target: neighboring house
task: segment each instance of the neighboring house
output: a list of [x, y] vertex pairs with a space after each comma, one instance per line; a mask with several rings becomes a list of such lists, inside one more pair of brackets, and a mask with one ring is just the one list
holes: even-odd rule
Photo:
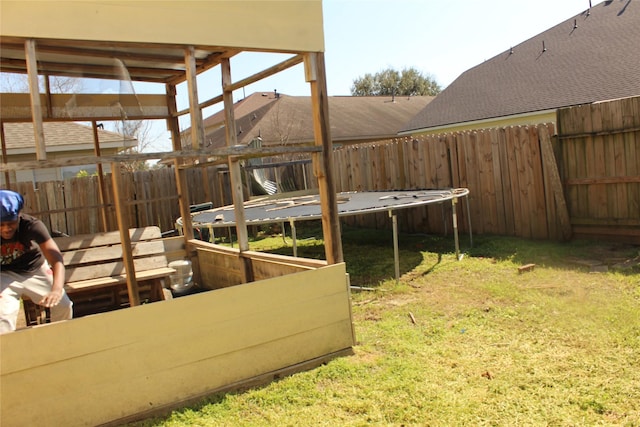
[[[95, 155], [93, 129], [87, 126], [71, 122], [44, 122], [43, 126], [47, 160], [66, 158], [86, 157]], [[7, 162], [23, 162], [36, 160], [34, 131], [32, 123], [3, 123]], [[59, 180], [75, 176], [80, 170], [84, 170], [91, 174], [95, 172], [97, 167], [94, 163], [88, 165], [51, 168], [18, 171], [10, 178], [12, 182], [33, 182]], [[98, 137], [100, 144], [101, 155], [113, 155], [125, 149], [136, 147], [138, 143], [135, 138], [126, 137], [117, 133], [98, 129]], [[0, 174], [0, 182], [5, 183], [4, 174]], [[108, 172], [108, 165], [103, 165], [104, 173]]]
[[[262, 145], [308, 144], [314, 141], [311, 97], [303, 96], [290, 96], [273, 92], [267, 93], [255, 93], [234, 104], [234, 113], [236, 121], [237, 143], [241, 145], [248, 145], [259, 137]], [[404, 124], [433, 100], [432, 96], [400, 97], [367, 97], [333, 96], [328, 98], [332, 140], [335, 145], [362, 143], [393, 138]], [[205, 133], [204, 148], [217, 148], [226, 146], [223, 111], [204, 120]], [[190, 133], [188, 129], [183, 134], [183, 146], [191, 146]]]
[[434, 133], [502, 126], [555, 122], [557, 108], [640, 95], [640, 2], [633, 0], [607, 0], [496, 56], [466, 71], [403, 127], [400, 135]]

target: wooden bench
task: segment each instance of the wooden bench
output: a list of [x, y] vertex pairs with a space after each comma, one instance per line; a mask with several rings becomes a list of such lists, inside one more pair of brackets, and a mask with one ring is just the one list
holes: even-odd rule
[[[62, 253], [66, 270], [65, 289], [74, 304], [74, 317], [81, 317], [85, 315], [109, 311], [130, 306], [127, 284], [127, 279], [119, 231], [103, 233], [54, 238]], [[168, 266], [169, 261], [176, 259], [184, 259], [186, 255], [182, 238], [163, 238], [158, 226], [130, 229], [132, 255], [141, 303], [160, 301], [173, 297], [169, 288], [169, 276], [176, 271]], [[25, 298], [23, 299], [26, 325], [42, 323], [46, 322], [44, 309]]]

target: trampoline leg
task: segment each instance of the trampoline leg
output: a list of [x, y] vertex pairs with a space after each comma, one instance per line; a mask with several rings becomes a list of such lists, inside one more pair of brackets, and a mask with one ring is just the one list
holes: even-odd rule
[[395, 276], [396, 281], [398, 281], [400, 276], [399, 261], [398, 238], [398, 233], [397, 216], [390, 209], [389, 215], [392, 219], [393, 238], [394, 254]]
[[467, 193], [466, 198], [466, 202], [467, 212], [469, 231], [470, 243], [470, 247], [473, 247], [472, 226], [471, 228], [471, 217], [469, 203], [469, 197]]
[[452, 201], [452, 219], [454, 235], [455, 249], [456, 259], [460, 261], [459, 241], [458, 237], [457, 214], [456, 206], [457, 204], [457, 198], [453, 198]]

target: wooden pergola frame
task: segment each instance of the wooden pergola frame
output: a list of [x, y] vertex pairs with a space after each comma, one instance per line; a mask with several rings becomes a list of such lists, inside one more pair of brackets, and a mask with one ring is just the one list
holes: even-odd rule
[[[11, 171], [96, 163], [98, 167], [102, 205], [105, 189], [102, 164], [111, 163], [116, 214], [124, 248], [130, 248], [127, 219], [123, 212], [127, 202], [120, 192], [119, 162], [125, 161], [155, 159], [170, 160], [174, 162], [181, 216], [185, 220], [184, 237], [186, 241], [193, 238], [184, 169], [197, 158], [199, 165], [227, 163], [230, 172], [231, 188], [237, 224], [239, 251], [249, 250], [247, 228], [244, 218], [242, 183], [239, 161], [248, 158], [298, 152], [310, 152], [319, 186], [326, 259], [329, 265], [343, 261], [332, 161], [332, 145], [329, 120], [324, 52], [289, 52], [292, 56], [282, 62], [236, 82], [232, 80], [230, 58], [242, 51], [238, 49], [184, 45], [144, 45], [128, 43], [48, 40], [1, 36], [2, 52], [1, 71], [27, 74], [29, 83], [29, 109], [17, 107], [25, 104], [25, 94], [4, 95], [1, 104], [2, 150], [4, 162], [0, 166], [8, 179]], [[164, 118], [171, 133], [173, 151], [169, 153], [144, 153], [121, 156], [102, 156], [97, 135], [97, 120], [120, 120], [122, 112], [104, 107], [111, 102], [110, 95], [74, 95], [85, 113], [75, 116], [74, 121], [91, 121], [94, 129], [95, 156], [70, 159], [48, 159], [42, 122], [70, 120], [60, 112], [70, 95], [51, 94], [48, 83], [44, 94], [39, 92], [38, 77], [64, 76], [120, 79], [119, 70], [101, 64], [115, 58], [135, 58], [136, 65], [127, 69], [132, 81], [164, 82], [166, 95], [142, 95], [127, 113], [128, 118], [139, 120]], [[315, 140], [314, 146], [301, 147], [239, 148], [237, 144], [233, 102], [233, 91], [294, 66], [304, 62], [305, 79], [310, 84]], [[4, 122], [29, 121], [33, 122], [37, 161], [6, 163], [6, 143], [3, 130]], [[222, 102], [224, 106], [227, 144], [225, 149], [203, 150], [204, 131], [202, 109]], [[214, 67], [222, 67], [222, 94], [203, 102], [198, 99], [197, 75]], [[192, 150], [182, 150], [178, 118], [189, 113], [191, 120]], [[125, 254], [130, 299], [134, 305], [139, 301], [130, 249]], [[177, 112], [176, 102], [177, 84], [187, 82], [190, 108]], [[252, 280], [251, 266], [247, 263], [243, 279], [246, 283]], [[125, 104], [133, 105], [133, 99]]]

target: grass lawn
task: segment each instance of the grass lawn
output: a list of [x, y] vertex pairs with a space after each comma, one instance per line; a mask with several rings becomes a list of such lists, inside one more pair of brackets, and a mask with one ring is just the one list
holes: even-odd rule
[[[467, 426], [640, 426], [640, 248], [622, 244], [578, 242], [560, 244], [501, 237], [475, 236], [472, 249], [465, 236], [461, 237], [463, 260], [455, 260], [452, 237], [400, 235], [401, 280], [395, 282], [391, 232], [344, 228], [343, 232], [344, 254], [352, 284], [372, 290], [353, 292], [352, 301], [357, 344], [353, 356], [336, 359], [314, 370], [299, 373], [258, 388], [211, 396], [196, 406], [175, 411], [167, 416], [133, 424], [139, 426], [338, 426], [394, 425]], [[319, 258], [325, 255], [318, 229], [299, 230], [298, 255]], [[280, 236], [255, 239], [250, 248], [291, 254], [291, 241]], [[536, 265], [531, 271], [520, 272], [518, 267], [531, 263]]]

